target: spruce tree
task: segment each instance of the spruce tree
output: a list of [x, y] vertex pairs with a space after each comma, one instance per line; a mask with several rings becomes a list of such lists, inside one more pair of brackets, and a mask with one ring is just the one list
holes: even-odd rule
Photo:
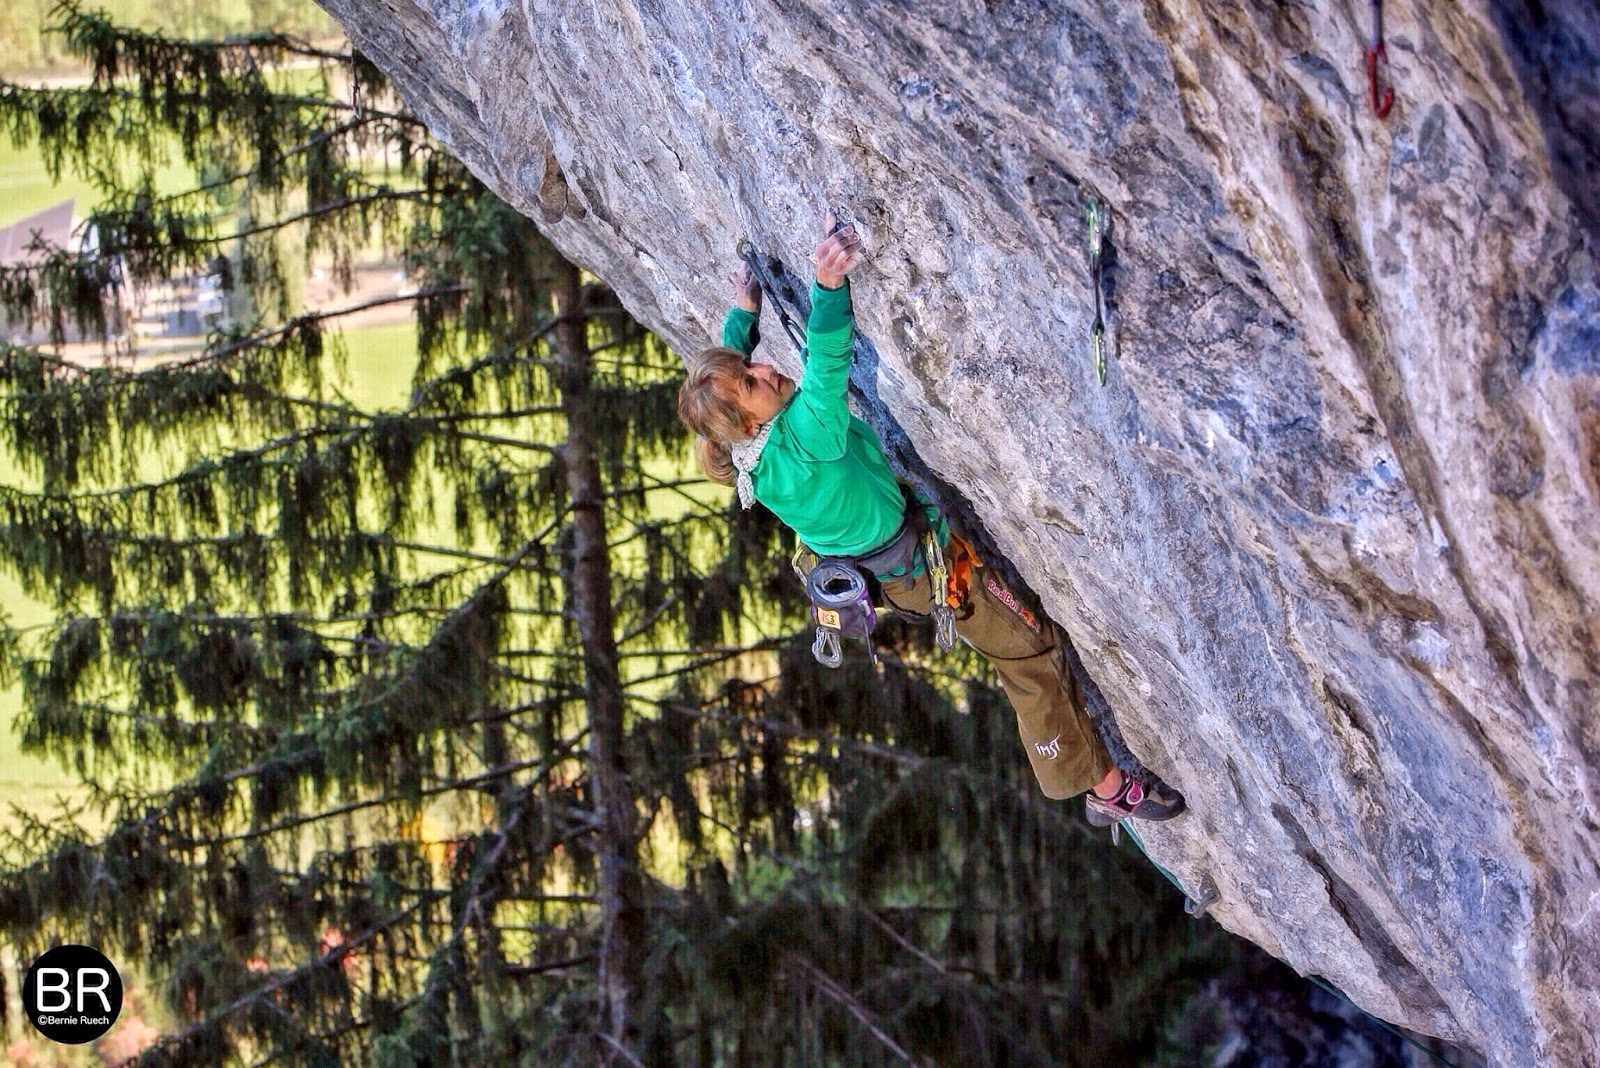
[[[990, 687], [962, 682], [979, 664], [934, 653], [922, 632], [890, 624], [879, 633], [884, 663], [824, 672], [811, 661], [783, 533], [764, 511], [741, 512], [684, 470], [688, 444], [673, 412], [679, 361], [429, 136], [361, 57], [276, 35], [200, 43], [129, 30], [70, 4], [57, 12], [67, 45], [93, 66], [84, 89], [0, 88], [0, 111], [14, 139], [103, 182], [95, 250], [58, 249], [0, 273], [0, 299], [10, 317], [107, 333], [130, 286], [180, 274], [215, 273], [251, 316], [209, 338], [203, 351], [156, 367], [80, 366], [45, 348], [0, 352], [3, 440], [28, 482], [0, 489], [0, 561], [55, 612], [44, 633], [4, 632], [0, 654], [24, 691], [23, 743], [78, 769], [93, 811], [25, 824], [7, 843], [0, 929], [23, 962], [57, 941], [85, 941], [146, 965], [185, 1024], [140, 1055], [138, 1064], [1077, 1064], [1151, 1051], [1208, 967], [1238, 952], [1208, 928], [1192, 927], [1148, 867], [1090, 841], [1074, 809], [1040, 797], [1017, 750], [1009, 707]], [[329, 261], [344, 273], [373, 241], [396, 250], [415, 286], [416, 354], [410, 397], [396, 410], [366, 410], [344, 397], [337, 376], [340, 312], [304, 313], [283, 299], [294, 262]], [[175, 196], [155, 188], [154, 164], [176, 151], [204, 178]]]

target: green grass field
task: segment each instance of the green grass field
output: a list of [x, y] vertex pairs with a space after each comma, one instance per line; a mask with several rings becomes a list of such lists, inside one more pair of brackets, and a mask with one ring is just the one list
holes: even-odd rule
[[92, 183], [64, 173], [59, 184], [52, 181], [42, 160], [31, 145], [18, 148], [7, 142], [0, 142], [0, 226], [6, 226], [70, 197], [76, 199], [75, 211], [80, 214], [99, 199]]

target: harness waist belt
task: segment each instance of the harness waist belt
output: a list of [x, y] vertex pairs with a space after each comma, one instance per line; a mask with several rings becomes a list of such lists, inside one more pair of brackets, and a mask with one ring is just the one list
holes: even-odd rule
[[908, 514], [892, 538], [878, 548], [856, 558], [857, 564], [874, 575], [888, 575], [911, 565], [920, 542], [919, 527]]

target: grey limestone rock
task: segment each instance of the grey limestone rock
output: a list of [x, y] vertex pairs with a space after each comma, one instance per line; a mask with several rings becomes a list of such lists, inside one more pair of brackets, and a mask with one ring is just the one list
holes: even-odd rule
[[[741, 235], [802, 272], [824, 208], [841, 204], [866, 232], [871, 257], [853, 283], [863, 345], [854, 380], [863, 406], [903, 460], [959, 503], [1071, 635], [1134, 754], [1188, 794], [1192, 814], [1144, 834], [1151, 853], [1192, 889], [1208, 873], [1220, 889], [1218, 921], [1386, 1019], [1484, 1051], [1496, 1064], [1600, 1064], [1600, 288], [1597, 284], [1600, 15], [1511, 0], [1405, 0], [1384, 10], [1396, 106], [1380, 121], [1366, 102], [1367, 4], [1247, 4], [1198, 0], [875, 3], [858, 0], [692, 3], [687, 0], [322, 0], [442, 138], [508, 201], [539, 221], [562, 251], [613, 286], [634, 314], [686, 353], [715, 339]], [[1109, 207], [1107, 382], [1099, 384], [1088, 357], [1092, 301], [1083, 221], [1089, 197]], [[765, 347], [793, 368], [775, 321]]]

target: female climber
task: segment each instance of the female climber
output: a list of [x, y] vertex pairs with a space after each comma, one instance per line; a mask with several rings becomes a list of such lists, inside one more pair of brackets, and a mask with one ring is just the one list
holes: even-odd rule
[[[691, 359], [678, 401], [680, 417], [699, 438], [695, 449], [709, 478], [736, 487], [744, 508], [758, 500], [795, 531], [801, 542], [819, 556], [845, 557], [876, 576], [885, 597], [901, 611], [928, 616], [934, 599], [923, 540], [907, 532], [926, 528], [911, 513], [924, 506], [904, 496], [874, 430], [848, 412], [846, 396], [854, 333], [848, 275], [861, 256], [861, 241], [851, 225], [835, 229], [817, 245], [807, 333], [808, 360], [800, 384], [752, 358], [763, 291], [746, 266], [734, 275], [733, 305], [723, 321], [722, 346], [706, 349]], [[963, 602], [956, 610], [955, 631], [993, 665], [1015, 710], [1021, 739], [1035, 775], [1045, 795], [1061, 800], [1085, 791], [1089, 822], [1103, 826], [1128, 818], [1167, 820], [1184, 811], [1182, 795], [1158, 782], [1145, 782], [1116, 767], [1093, 726], [1047, 622], [1032, 614], [998, 577], [974, 558]], [[953, 541], [947, 525], [936, 518], [933, 529], [948, 551]]]

